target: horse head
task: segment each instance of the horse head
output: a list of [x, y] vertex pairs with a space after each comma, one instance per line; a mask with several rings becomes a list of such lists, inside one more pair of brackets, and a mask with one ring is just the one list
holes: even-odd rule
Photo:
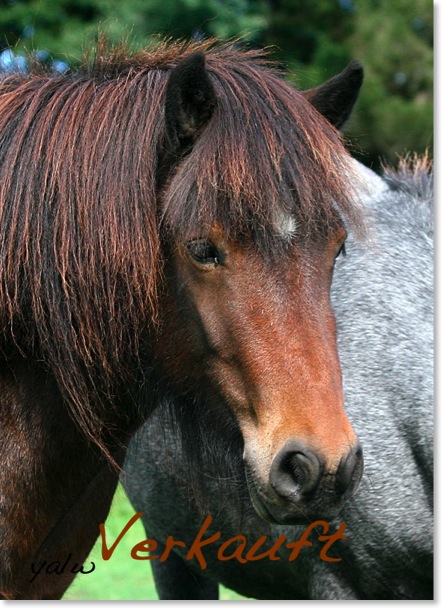
[[[305, 192], [309, 174], [319, 171], [327, 178], [327, 167], [314, 158], [324, 153], [315, 149], [309, 137], [334, 137], [351, 112], [362, 82], [362, 67], [356, 62], [323, 86], [296, 96], [298, 121], [306, 116], [314, 126], [304, 128], [302, 139], [291, 117], [281, 121], [282, 99], [274, 92], [259, 101], [237, 91], [226, 101], [225, 89], [199, 52], [179, 64], [171, 74], [166, 91], [165, 128], [169, 158], [174, 158], [162, 192], [164, 226], [169, 226], [171, 238], [166, 251], [165, 284], [157, 358], [175, 391], [210, 408], [223, 404], [233, 412], [245, 442], [243, 456], [252, 503], [262, 517], [276, 523], [295, 523], [315, 518], [333, 518], [356, 489], [362, 474], [362, 450], [345, 412], [334, 317], [330, 302], [330, 289], [335, 259], [344, 249], [347, 230], [333, 192], [334, 168], [320, 195], [310, 183], [310, 191]], [[269, 182], [269, 194], [246, 189], [252, 179], [273, 169], [278, 174], [274, 180], [280, 187], [279, 194]], [[264, 128], [273, 129], [272, 138], [287, 140], [274, 155], [278, 160], [263, 160], [259, 143], [269, 137]], [[207, 186], [201, 173], [212, 176], [230, 172], [230, 180], [214, 180]], [[224, 112], [229, 103], [241, 117], [236, 126]], [[304, 198], [322, 197], [308, 206]], [[267, 102], [267, 115], [258, 116]], [[222, 138], [217, 130], [224, 120]], [[255, 200], [261, 196], [264, 201], [260, 207]], [[305, 141], [311, 149], [300, 149]], [[256, 188], [262, 190], [267, 185], [262, 182]], [[222, 159], [230, 151], [232, 158]]]

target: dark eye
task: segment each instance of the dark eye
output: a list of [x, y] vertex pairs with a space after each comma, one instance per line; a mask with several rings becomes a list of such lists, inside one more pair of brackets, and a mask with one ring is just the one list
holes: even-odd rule
[[201, 239], [187, 243], [187, 251], [194, 261], [202, 265], [217, 265], [221, 262], [219, 250], [209, 241]]
[[340, 256], [345, 257], [346, 255], [345, 241], [340, 248], [335, 258], [336, 259]]

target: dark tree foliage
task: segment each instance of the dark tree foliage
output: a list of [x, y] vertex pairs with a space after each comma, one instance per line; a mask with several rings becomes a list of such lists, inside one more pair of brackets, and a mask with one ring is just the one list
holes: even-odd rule
[[111, 40], [127, 37], [137, 46], [145, 46], [159, 36], [240, 38], [254, 46], [274, 46], [274, 58], [288, 71], [288, 77], [303, 89], [313, 87], [344, 68], [352, 59], [359, 59], [364, 65], [366, 77], [361, 97], [346, 131], [354, 153], [363, 162], [378, 168], [380, 159], [392, 163], [408, 150], [420, 152], [432, 147], [433, 109], [433, 4], [428, 0], [167, 0], [22, 0], [0, 0], [0, 53], [10, 46], [15, 54], [6, 52], [0, 55], [0, 71], [26, 68], [25, 59], [19, 55], [25, 50], [38, 53], [38, 60], [51, 64], [59, 71], [75, 65], [99, 30], [107, 32]]

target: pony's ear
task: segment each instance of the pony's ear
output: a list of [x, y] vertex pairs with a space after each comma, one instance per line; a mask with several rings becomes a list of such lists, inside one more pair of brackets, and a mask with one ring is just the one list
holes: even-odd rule
[[171, 74], [167, 83], [165, 101], [165, 124], [168, 152], [179, 155], [188, 150], [194, 143], [212, 116], [216, 103], [216, 95], [205, 66], [205, 57], [203, 53], [196, 52], [178, 64]]
[[338, 129], [342, 129], [352, 113], [353, 108], [358, 96], [364, 78], [363, 67], [359, 61], [352, 61], [341, 73], [327, 81], [319, 87], [301, 92], [319, 112], [333, 125]]

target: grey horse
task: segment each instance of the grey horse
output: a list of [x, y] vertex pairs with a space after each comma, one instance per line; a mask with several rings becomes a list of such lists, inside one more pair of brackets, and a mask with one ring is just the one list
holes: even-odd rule
[[402, 162], [397, 170], [386, 171], [382, 179], [360, 164], [357, 169], [365, 185], [365, 204], [370, 221], [370, 238], [367, 243], [348, 237], [345, 256], [337, 259], [332, 286], [332, 302], [337, 321], [339, 355], [342, 366], [346, 411], [364, 449], [364, 476], [356, 495], [345, 503], [338, 517], [331, 522], [315, 521], [305, 526], [281, 526], [264, 521], [252, 507], [243, 468], [241, 436], [233, 420], [219, 425], [218, 417], [204, 411], [188, 420], [175, 402], [159, 409], [132, 440], [121, 479], [134, 508], [141, 513], [148, 538], [158, 541], [151, 562], [160, 599], [217, 599], [219, 582], [245, 596], [260, 599], [348, 600], [352, 599], [393, 600], [432, 599], [433, 595], [433, 308], [432, 175], [425, 161]]

